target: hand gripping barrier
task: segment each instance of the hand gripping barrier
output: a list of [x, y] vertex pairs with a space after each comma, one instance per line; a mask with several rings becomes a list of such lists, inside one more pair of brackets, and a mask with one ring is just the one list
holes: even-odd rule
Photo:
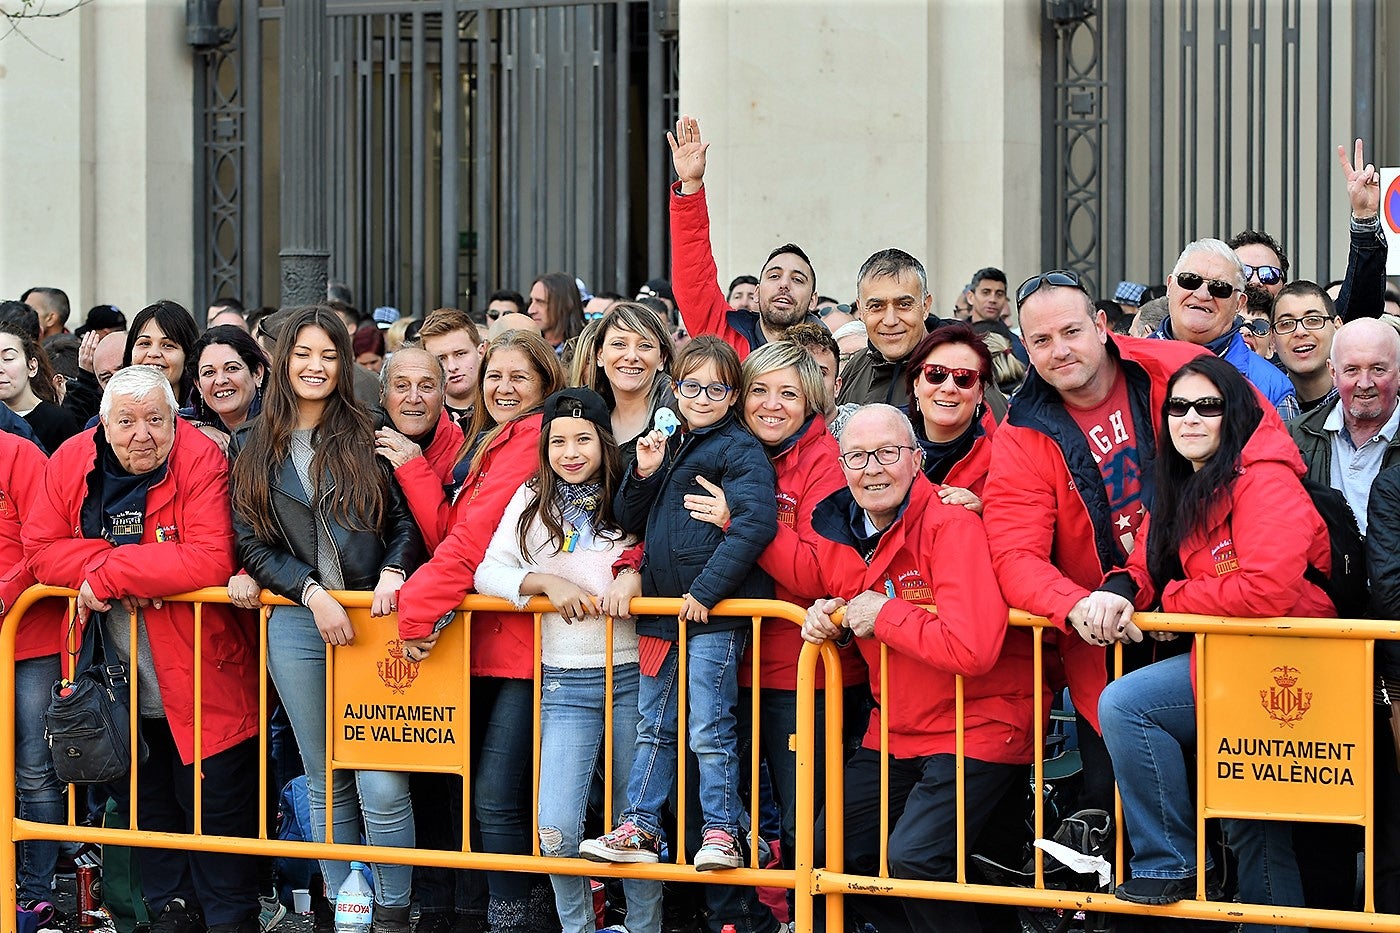
[[[841, 931], [846, 894], [942, 899], [1054, 910], [1165, 916], [1336, 929], [1400, 931], [1400, 915], [1374, 913], [1374, 807], [1370, 791], [1372, 754], [1370, 687], [1374, 640], [1400, 637], [1400, 622], [1300, 619], [1241, 620], [1142, 613], [1135, 618], [1142, 630], [1191, 634], [1196, 640], [1198, 687], [1198, 864], [1203, 864], [1204, 820], [1227, 815], [1352, 823], [1364, 827], [1367, 863], [1364, 912], [1210, 902], [1198, 882], [1197, 898], [1158, 908], [1118, 901], [1110, 894], [1045, 889], [1043, 852], [1034, 853], [1035, 888], [967, 884], [962, 676], [956, 679], [958, 839], [956, 881], [937, 882], [892, 878], [888, 866], [888, 723], [882, 730], [880, 870], [874, 877], [843, 872], [843, 761], [835, 754], [825, 756], [824, 774], [816, 774], [817, 687], [823, 687], [825, 748], [842, 747], [841, 659], [832, 644], [805, 646], [799, 660], [797, 695], [796, 842], [793, 870], [760, 869], [754, 853], [745, 868], [700, 874], [686, 863], [684, 851], [660, 865], [615, 865], [539, 855], [538, 807], [533, 808], [534, 853], [509, 855], [454, 851], [286, 841], [268, 838], [267, 819], [260, 819], [257, 839], [204, 835], [200, 770], [196, 767], [193, 834], [142, 831], [138, 808], [126, 830], [77, 826], [71, 794], [67, 826], [17, 820], [13, 794], [0, 794], [0, 821], [13, 841], [55, 839], [122, 845], [607, 877], [629, 877], [784, 888], [793, 891], [796, 930], [813, 931], [815, 897], [825, 900], [827, 931]], [[469, 664], [473, 613], [518, 611], [507, 601], [468, 595], [419, 677], [394, 650], [395, 619], [368, 620], [371, 593], [333, 593], [352, 615], [360, 645], [328, 651], [327, 710], [347, 701], [368, 702], [362, 685], [371, 677], [407, 695], [406, 679], [424, 681], [436, 666], [455, 668], [462, 684], [453, 721], [470, 722]], [[1248, 709], [1287, 732], [1351, 715], [1352, 730], [1330, 737], [1352, 764], [1347, 782], [1333, 778], [1293, 796], [1279, 764], [1262, 778], [1283, 787], [1283, 798], [1259, 798], [1257, 764], [1230, 739], [1250, 723], [1229, 717]], [[327, 778], [337, 769], [428, 770], [471, 775], [470, 743], [454, 733], [453, 742], [399, 741], [415, 752], [381, 758], [385, 744], [346, 742], [344, 716], [327, 715]], [[0, 694], [14, 703], [14, 633], [24, 612], [40, 598], [63, 597], [74, 612], [73, 590], [34, 586], [10, 606], [0, 638]], [[203, 603], [228, 603], [226, 590], [215, 588], [169, 598], [194, 603], [195, 758], [201, 758], [203, 709], [200, 658]], [[711, 615], [750, 617], [754, 643], [763, 619], [802, 623], [803, 609], [775, 601], [725, 601]], [[552, 607], [537, 597], [524, 610], [533, 617], [536, 646], [534, 670], [533, 777], [537, 789], [541, 764], [539, 746], [541, 615]], [[15, 931], [15, 846], [0, 846], [0, 933]], [[1013, 609], [1010, 624], [1032, 629], [1034, 678], [1042, 683], [1045, 620]], [[259, 809], [265, 818], [269, 684], [263, 677], [259, 687], [261, 715]], [[1035, 836], [1045, 836], [1043, 754], [1032, 762]], [[826, 783], [827, 845], [819, 868], [814, 848], [818, 781]], [[0, 718], [0, 769], [15, 767], [13, 710]], [[259, 631], [259, 662], [266, 669], [268, 608], [290, 603], [264, 592]], [[631, 608], [637, 614], [674, 614], [681, 600], [636, 599]], [[1045, 748], [1046, 695], [1035, 690], [1035, 748]], [[677, 768], [678, 827], [686, 826], [685, 767]], [[759, 744], [752, 741], [746, 774], [751, 788], [759, 786]], [[603, 766], [611, 772], [612, 726], [608, 719]], [[756, 737], [761, 726], [758, 703], [752, 703], [748, 726]], [[1119, 833], [1114, 881], [1122, 881], [1125, 865]], [[685, 710], [684, 652], [679, 658], [680, 710]], [[471, 781], [463, 780], [463, 814], [470, 814]], [[758, 794], [750, 792], [749, 817], [758, 824]], [[612, 812], [610, 772], [605, 775], [605, 812]], [[753, 683], [760, 685], [758, 650], [751, 657]], [[883, 706], [889, 690], [889, 676], [881, 676]], [[607, 633], [607, 658], [613, 657], [611, 621]], [[888, 648], [880, 648], [883, 675]], [[1230, 795], [1235, 782], [1247, 793]]]

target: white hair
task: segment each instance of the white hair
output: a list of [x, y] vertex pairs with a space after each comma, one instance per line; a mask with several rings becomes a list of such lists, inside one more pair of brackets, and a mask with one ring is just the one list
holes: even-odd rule
[[122, 368], [112, 375], [108, 382], [100, 402], [100, 419], [105, 426], [109, 418], [114, 399], [118, 394], [134, 400], [145, 399], [151, 391], [159, 390], [169, 408], [172, 418], [178, 411], [178, 406], [172, 389], [164, 371], [156, 366], [138, 364]]
[[918, 449], [917, 439], [913, 426], [905, 412], [894, 406], [883, 403], [869, 403], [861, 406], [850, 416], [843, 431], [843, 435], [852, 422], [859, 418], [875, 414], [882, 414], [892, 423], [898, 425], [902, 432], [905, 445]]
[[1203, 238], [1190, 243], [1184, 248], [1172, 270], [1173, 275], [1177, 274], [1190, 255], [1200, 253], [1214, 256], [1228, 262], [1232, 268], [1235, 287], [1243, 292], [1246, 283], [1242, 261], [1231, 247], [1223, 241], [1216, 238]]

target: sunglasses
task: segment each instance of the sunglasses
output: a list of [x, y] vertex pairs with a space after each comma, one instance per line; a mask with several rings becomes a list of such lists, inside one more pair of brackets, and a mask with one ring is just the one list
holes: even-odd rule
[[962, 368], [948, 368], [938, 364], [924, 363], [921, 368], [923, 377], [933, 386], [940, 386], [951, 376], [956, 387], [965, 390], [973, 388], [980, 380], [981, 376], [979, 372], [975, 370]]
[[1177, 397], [1172, 397], [1167, 400], [1166, 409], [1168, 416], [1178, 418], [1186, 416], [1190, 410], [1194, 409], [1199, 417], [1206, 418], [1217, 418], [1223, 415], [1225, 404], [1223, 399], [1219, 397], [1203, 397], [1195, 399], [1188, 399]]
[[1244, 321], [1244, 326], [1257, 337], [1261, 338], [1267, 336], [1271, 330], [1271, 326], [1267, 320], [1262, 318], [1249, 319]]
[[1016, 295], [1018, 311], [1026, 299], [1044, 286], [1069, 287], [1088, 293], [1077, 273], [1067, 270], [1052, 270], [1027, 279], [1019, 286]]
[[498, 320], [502, 313], [503, 313], [501, 309], [492, 309], [488, 308], [485, 313], [488, 320], [493, 321]]
[[1243, 264], [1244, 276], [1246, 282], [1255, 277], [1259, 283], [1266, 286], [1276, 284], [1282, 280], [1283, 272], [1281, 268], [1267, 265], [1257, 266], [1252, 266], [1248, 264]]
[[1231, 297], [1238, 289], [1231, 283], [1215, 279], [1207, 279], [1198, 274], [1189, 272], [1181, 272], [1174, 275], [1175, 282], [1188, 292], [1196, 292], [1205, 282], [1209, 294], [1214, 298], [1223, 300]]

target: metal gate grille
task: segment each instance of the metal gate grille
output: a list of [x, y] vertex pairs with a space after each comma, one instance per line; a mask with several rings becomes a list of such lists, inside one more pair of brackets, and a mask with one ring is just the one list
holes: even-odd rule
[[[675, 35], [658, 33], [649, 2], [622, 0], [328, 0], [326, 16], [328, 161], [326, 173], [331, 279], [349, 283], [363, 308], [387, 303], [416, 314], [445, 303], [476, 309], [494, 288], [527, 289], [534, 275], [562, 269], [581, 276], [596, 290], [628, 288], [665, 269], [665, 183], [662, 140], [675, 108]], [[275, 118], [278, 89], [275, 72], [282, 6], [243, 0], [236, 7], [238, 32], [229, 46], [206, 53], [203, 83], [210, 83], [220, 61], [234, 56], [245, 64], [237, 85], [223, 72], [224, 94], [248, 105], [230, 140], [202, 134], [203, 164], [213, 166], [231, 146], [247, 165], [243, 184], [210, 203], [208, 182], [201, 188], [199, 228], [210, 233], [199, 251], [198, 301], [230, 292], [253, 304], [277, 292], [278, 209], [296, 209], [277, 195], [277, 159], [298, 156], [278, 149]], [[219, 124], [208, 92], [199, 97], [203, 125]]]
[[1346, 201], [1336, 168], [1335, 146], [1363, 136], [1375, 148], [1376, 134], [1372, 119], [1376, 18], [1373, 0], [1205, 0], [1103, 1], [1060, 0], [1047, 3], [1042, 114], [1046, 152], [1043, 182], [1042, 243], [1046, 268], [1067, 267], [1085, 274], [1097, 291], [1108, 291], [1121, 279], [1161, 284], [1183, 245], [1204, 235], [1227, 238], [1246, 228], [1272, 233], [1293, 260], [1294, 276], [1327, 281], [1344, 271]]

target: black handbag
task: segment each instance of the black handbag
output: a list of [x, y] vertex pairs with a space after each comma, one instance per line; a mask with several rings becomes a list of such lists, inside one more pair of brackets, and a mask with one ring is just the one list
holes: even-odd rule
[[[72, 665], [73, 679], [57, 681], [52, 687], [50, 702], [44, 716], [45, 733], [57, 777], [64, 783], [95, 784], [121, 779], [128, 774], [131, 764], [131, 716], [129, 706], [129, 673], [127, 665], [107, 659], [103, 634], [103, 615], [94, 613], [84, 628], [82, 644]], [[146, 758], [145, 744], [140, 742], [139, 761]]]

